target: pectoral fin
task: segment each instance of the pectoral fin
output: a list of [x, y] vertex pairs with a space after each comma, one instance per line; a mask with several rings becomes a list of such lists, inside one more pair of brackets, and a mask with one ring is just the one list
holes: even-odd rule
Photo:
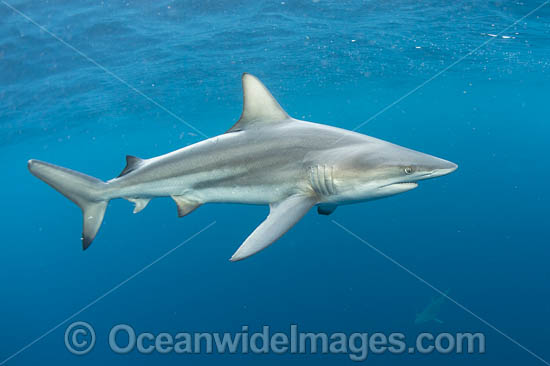
[[241, 260], [250, 256], [264, 249], [282, 236], [293, 226], [317, 203], [315, 198], [301, 195], [293, 195], [277, 203], [270, 205], [270, 212], [268, 216], [254, 231], [244, 242], [233, 255], [230, 260], [235, 261]]
[[442, 324], [445, 323], [441, 320], [437, 318], [434, 318], [434, 321], [438, 323]]

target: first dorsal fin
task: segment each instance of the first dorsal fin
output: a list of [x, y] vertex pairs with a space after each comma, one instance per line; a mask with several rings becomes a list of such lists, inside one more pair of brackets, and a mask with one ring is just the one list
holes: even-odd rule
[[126, 158], [126, 166], [119, 175], [118, 177], [121, 177], [137, 169], [142, 164], [144, 160], [135, 156], [127, 155]]
[[243, 111], [239, 120], [228, 132], [244, 130], [253, 125], [261, 125], [280, 121], [288, 119], [288, 115], [279, 104], [269, 91], [259, 79], [249, 73], [244, 73], [242, 77], [243, 95]]

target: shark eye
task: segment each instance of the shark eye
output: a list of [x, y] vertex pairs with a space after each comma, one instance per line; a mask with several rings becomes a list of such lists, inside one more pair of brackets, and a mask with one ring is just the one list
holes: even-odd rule
[[405, 167], [404, 170], [405, 174], [408, 174], [406, 175], [413, 173], [414, 170], [413, 167], [412, 167], [408, 166], [410, 167]]

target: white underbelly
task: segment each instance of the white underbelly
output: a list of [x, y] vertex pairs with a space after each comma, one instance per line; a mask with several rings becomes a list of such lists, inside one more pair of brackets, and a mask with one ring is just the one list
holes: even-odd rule
[[233, 185], [211, 186], [196, 188], [185, 179], [174, 179], [155, 181], [118, 189], [114, 191], [110, 198], [122, 197], [125, 198], [148, 198], [172, 196], [184, 196], [190, 200], [204, 203], [213, 202], [219, 202], [253, 204], [267, 204], [279, 201], [293, 194], [304, 192], [308, 189], [307, 185], [300, 182], [290, 182], [274, 184], [266, 183], [254, 185]]
[[287, 197], [300, 191], [295, 185], [288, 185], [283, 185], [242, 186], [232, 187], [212, 187], [189, 191], [185, 195], [200, 202], [220, 202], [233, 203], [256, 204], [267, 204], [279, 201]]

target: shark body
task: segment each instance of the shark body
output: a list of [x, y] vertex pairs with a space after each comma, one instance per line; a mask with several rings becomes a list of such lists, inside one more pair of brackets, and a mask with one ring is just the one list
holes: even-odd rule
[[134, 214], [140, 211], [155, 197], [170, 196], [177, 202], [179, 216], [185, 216], [204, 203], [220, 202], [270, 205], [270, 214], [243, 243], [232, 257], [232, 261], [243, 259], [265, 248], [278, 239], [317, 204], [319, 214], [330, 214], [339, 205], [380, 198], [407, 191], [416, 187], [419, 180], [445, 175], [457, 169], [454, 163], [355, 132], [320, 124], [292, 119], [281, 107], [264, 85], [255, 76], [243, 74], [244, 103], [242, 115], [238, 122], [226, 133], [161, 156], [145, 159], [127, 156], [127, 166], [118, 177], [105, 182], [75, 171], [37, 160], [30, 160], [28, 166], [31, 173], [47, 183], [78, 205], [83, 211], [83, 249], [88, 248], [100, 227], [108, 202], [116, 198], [125, 198], [135, 204]]

